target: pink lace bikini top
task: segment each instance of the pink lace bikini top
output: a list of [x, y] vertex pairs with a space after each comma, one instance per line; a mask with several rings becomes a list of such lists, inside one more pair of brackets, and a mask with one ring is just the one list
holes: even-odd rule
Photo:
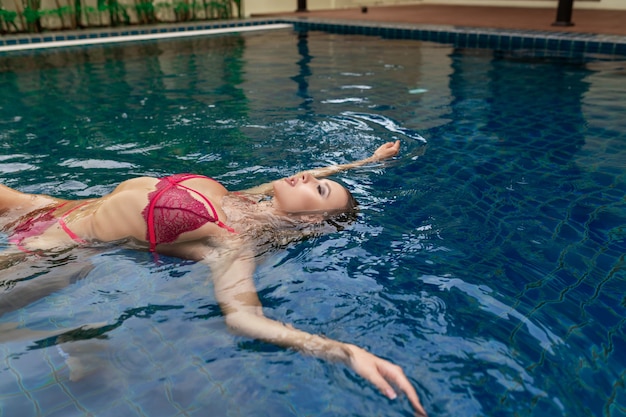
[[[155, 253], [157, 244], [173, 242], [183, 233], [197, 229], [210, 222], [232, 233], [236, 233], [234, 229], [228, 226], [219, 220], [215, 207], [207, 197], [198, 191], [186, 186], [180, 183], [191, 179], [200, 178], [216, 181], [206, 176], [190, 174], [177, 174], [160, 179], [155, 190], [148, 195], [148, 204], [142, 212], [147, 225], [147, 239], [150, 245], [150, 251]], [[192, 193], [201, 198], [209, 208], [211, 212], [209, 212], [204, 204], [193, 197]]]

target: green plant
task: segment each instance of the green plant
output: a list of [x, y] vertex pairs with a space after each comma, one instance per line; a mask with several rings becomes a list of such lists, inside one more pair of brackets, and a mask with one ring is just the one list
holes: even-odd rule
[[[60, 29], [88, 28], [94, 26], [115, 26], [131, 24], [131, 17], [128, 12], [129, 7], [136, 13], [138, 24], [153, 24], [162, 21], [177, 21], [231, 19], [233, 15], [233, 6], [236, 7], [237, 16], [241, 18], [241, 0], [173, 0], [173, 2], [162, 0], [157, 3], [153, 0], [133, 0], [134, 4], [128, 6], [123, 4], [118, 0], [97, 0], [96, 7], [84, 4], [82, 0], [54, 0], [55, 8], [47, 9], [41, 9], [41, 0], [13, 0], [16, 11], [7, 10], [0, 5], [0, 33], [21, 32], [40, 32], [49, 27], [59, 28], [57, 24], [50, 21], [60, 22]], [[158, 17], [156, 12], [166, 12]]]
[[11, 26], [17, 33], [19, 30], [15, 22], [15, 20], [18, 16], [17, 12], [3, 9], [4, 8], [0, 8], [0, 33], [7, 33], [11, 31]]
[[190, 20], [190, 6], [187, 0], [178, 0], [174, 5], [175, 21], [186, 21]]
[[148, 24], [155, 23], [157, 20], [155, 13], [155, 6], [152, 0], [135, 0], [135, 9], [139, 23], [144, 24]]
[[82, 5], [81, 0], [74, 0], [73, 21], [73, 28], [80, 27], [84, 27], [82, 24]]
[[109, 12], [110, 24], [113, 26], [118, 26], [121, 24], [130, 24], [130, 17], [128, 14], [124, 5], [120, 4], [118, 0], [106, 0], [107, 8]]
[[42, 16], [51, 15], [56, 15], [60, 19], [62, 27], [65, 28], [65, 17], [68, 16], [69, 26], [70, 28], [74, 27], [72, 23], [74, 12], [73, 8], [69, 6], [63, 6], [56, 9], [41, 11]]
[[23, 16], [25, 20], [26, 28], [28, 32], [41, 32], [42, 28], [41, 23], [41, 17], [40, 10], [41, 0], [24, 0], [24, 5]]

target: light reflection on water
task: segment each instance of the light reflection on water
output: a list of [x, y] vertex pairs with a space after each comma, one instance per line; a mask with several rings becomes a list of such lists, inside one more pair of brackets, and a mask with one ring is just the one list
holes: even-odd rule
[[[128, 177], [191, 171], [215, 177], [232, 189], [241, 189], [312, 167], [364, 158], [385, 141], [401, 139], [403, 152], [396, 160], [338, 175], [362, 204], [358, 221], [343, 232], [317, 237], [265, 256], [254, 277], [268, 315], [306, 330], [360, 345], [403, 366], [432, 415], [588, 415], [616, 409], [616, 399], [623, 397], [624, 297], [625, 210], [624, 87], [619, 65], [603, 57], [593, 61], [507, 56], [489, 51], [455, 50], [443, 45], [313, 33], [307, 37], [285, 32], [155, 43], [18, 56], [1, 60], [0, 137], [2, 183], [26, 191], [79, 199], [103, 194]], [[387, 402], [373, 388], [338, 366], [228, 334], [214, 299], [205, 267], [163, 256], [157, 264], [150, 254], [106, 247], [73, 251], [72, 257], [35, 261], [29, 271], [31, 304], [18, 307], [7, 294], [1, 299], [0, 392], [2, 412], [22, 415], [81, 414], [206, 415], [304, 415], [407, 415], [411, 411], [405, 401]]]

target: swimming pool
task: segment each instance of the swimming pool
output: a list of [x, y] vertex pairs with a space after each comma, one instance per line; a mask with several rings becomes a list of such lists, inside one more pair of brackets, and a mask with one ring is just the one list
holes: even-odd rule
[[[626, 148], [624, 60], [602, 55], [570, 56], [457, 48], [446, 44], [283, 30], [265, 33], [162, 41], [1, 57], [0, 64], [0, 169], [4, 185], [76, 199], [100, 195], [129, 177], [191, 171], [214, 177], [236, 190], [312, 167], [364, 157], [386, 140], [401, 139], [403, 148], [397, 160], [339, 175], [361, 202], [360, 219], [348, 229], [296, 244], [267, 255], [254, 277], [268, 316], [315, 333], [358, 344], [403, 366], [431, 415], [475, 416], [626, 415], [625, 358]], [[37, 260], [31, 275], [35, 294], [0, 298], [2, 341], [0, 348], [0, 415], [279, 416], [296, 415], [337, 416], [410, 415], [407, 401], [389, 402], [343, 367], [227, 333], [203, 266], [162, 256], [157, 264], [149, 254], [105, 247], [73, 252], [52, 262]], [[55, 282], [55, 291], [38, 287], [37, 283]]]

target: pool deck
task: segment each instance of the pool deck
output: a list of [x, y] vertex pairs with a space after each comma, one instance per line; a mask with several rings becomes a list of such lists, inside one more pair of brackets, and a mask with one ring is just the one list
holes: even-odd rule
[[274, 16], [340, 20], [386, 23], [401, 23], [421, 25], [445, 25], [465, 27], [503, 29], [527, 31], [546, 31], [572, 33], [626, 36], [626, 10], [579, 10], [574, 7], [571, 20], [574, 26], [553, 26], [556, 19], [556, 8], [531, 8], [480, 6], [426, 5], [400, 5], [398, 6], [368, 6], [366, 14], [362, 12], [360, 8], [275, 14]]

